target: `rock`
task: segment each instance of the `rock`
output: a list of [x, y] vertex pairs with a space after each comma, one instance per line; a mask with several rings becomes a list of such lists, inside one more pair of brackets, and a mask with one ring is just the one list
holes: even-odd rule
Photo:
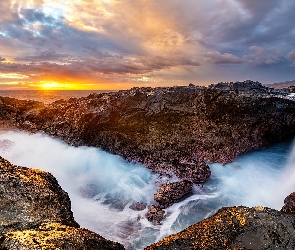
[[57, 223], [42, 223], [39, 227], [32, 229], [25, 230], [21, 231], [14, 231], [6, 233], [2, 237], [0, 241], [0, 249], [20, 249], [24, 250], [39, 249], [63, 249], [67, 250], [74, 249], [94, 250], [98, 249], [113, 250], [123, 250], [124, 248], [121, 244], [107, 240], [95, 233], [83, 228], [79, 228], [71, 227]]
[[155, 225], [160, 224], [164, 217], [165, 212], [158, 206], [154, 205], [153, 205], [151, 206], [150, 206], [148, 211], [145, 216], [151, 223]]
[[[205, 183], [209, 179], [211, 175], [211, 171], [210, 168], [205, 162], [201, 161], [201, 162], [190, 164], [179, 163], [178, 162], [177, 167], [174, 171], [174, 173], [178, 176], [185, 176], [186, 179], [196, 184], [200, 184]], [[185, 175], [183, 174], [184, 172], [185, 174]]]
[[192, 182], [185, 180], [184, 181], [165, 184], [160, 187], [154, 195], [154, 199], [159, 203], [161, 208], [166, 208], [174, 203], [178, 202], [186, 198], [191, 194], [193, 186]]
[[18, 230], [23, 230], [37, 226], [44, 222], [59, 222], [65, 225], [79, 227], [78, 223], [74, 219], [71, 209], [71, 203], [68, 195], [59, 185], [56, 179], [49, 173], [36, 169], [32, 169], [13, 165], [2, 157], [0, 157], [0, 195], [1, 193], [0, 208], [1, 211], [0, 216], [0, 232], [4, 232]]
[[[97, 234], [88, 230], [80, 228], [78, 223], [74, 219], [71, 209], [71, 203], [68, 194], [62, 190], [54, 176], [47, 172], [36, 169], [21, 167], [12, 164], [0, 156], [0, 193], [1, 197], [0, 202], [0, 249], [79, 249], [112, 249], [116, 250], [125, 249], [121, 244], [109, 241]], [[5, 144], [9, 143], [6, 140]]]
[[228, 249], [294, 249], [295, 245], [295, 230], [293, 225], [295, 217], [292, 215], [288, 215], [272, 209], [260, 207], [249, 208], [245, 207], [230, 207], [220, 209], [216, 214], [209, 218], [187, 228], [179, 233], [169, 236], [154, 244], [145, 248], [145, 250], [168, 250], [180, 249], [184, 250], [199, 249], [215, 249], [217, 250]]
[[141, 211], [145, 209], [146, 209], [146, 204], [141, 203], [137, 202], [135, 203], [133, 203], [133, 204], [129, 206], [129, 208], [135, 211]]
[[281, 210], [282, 212], [287, 213], [293, 213], [294, 215], [295, 211], [295, 192], [292, 193], [284, 199], [284, 205]]

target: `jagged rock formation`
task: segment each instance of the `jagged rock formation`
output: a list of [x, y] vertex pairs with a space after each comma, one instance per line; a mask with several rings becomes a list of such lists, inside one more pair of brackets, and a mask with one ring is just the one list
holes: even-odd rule
[[0, 236], [0, 249], [66, 249], [124, 249], [123, 245], [109, 241], [94, 233], [84, 229], [79, 228], [78, 224], [73, 217], [70, 200], [67, 193], [60, 187], [57, 181], [51, 174], [44, 171], [17, 166], [0, 157]]
[[160, 224], [164, 217], [165, 212], [158, 206], [154, 205], [153, 205], [151, 206], [150, 206], [148, 211], [145, 216], [151, 223], [155, 225]]
[[199, 87], [192, 85], [184, 87], [158, 88], [133, 88], [129, 90], [110, 93], [93, 94], [85, 98], [73, 99], [66, 101], [61, 100], [45, 106], [37, 102], [31, 102], [27, 103], [8, 98], [0, 98], [0, 120], [13, 124], [18, 128], [33, 132], [42, 131], [53, 136], [59, 137], [73, 145], [85, 145], [98, 147], [121, 156], [130, 161], [138, 161], [156, 172], [169, 175], [174, 174], [180, 178], [197, 183], [204, 183], [210, 177], [210, 168], [203, 162], [217, 162], [226, 163], [232, 161], [237, 155], [254, 150], [265, 147], [295, 135], [295, 102], [283, 98], [287, 93], [265, 87], [256, 82], [247, 81], [240, 83], [222, 83], [208, 87]]
[[0, 205], [0, 222], [1, 220], [0, 229], [1, 233], [17, 229], [18, 230], [27, 229], [38, 225], [43, 222], [59, 222], [66, 225], [77, 227], [79, 226], [73, 217], [70, 200], [67, 193], [63, 191], [54, 177], [50, 174], [40, 170], [21, 167], [12, 164], [0, 156], [0, 192], [1, 196]]
[[184, 181], [178, 182], [174, 182], [162, 185], [157, 191], [154, 195], [154, 199], [158, 202], [161, 208], [166, 208], [172, 204], [178, 202], [182, 200], [191, 194], [193, 186], [193, 183], [189, 181], [185, 180]]
[[239, 249], [278, 249], [282, 250], [295, 248], [295, 242], [294, 215], [288, 215], [272, 209], [260, 207], [249, 208], [245, 207], [231, 207], [220, 209], [216, 214], [209, 218], [187, 228], [179, 233], [167, 237], [157, 243], [153, 244], [144, 250], [168, 250], [180, 249], [185, 250], [200, 249], [204, 250]]

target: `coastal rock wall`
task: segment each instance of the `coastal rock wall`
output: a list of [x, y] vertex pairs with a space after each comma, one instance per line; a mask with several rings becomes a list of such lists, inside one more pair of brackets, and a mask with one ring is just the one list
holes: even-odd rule
[[74, 219], [68, 194], [61, 188], [55, 178], [49, 173], [37, 169], [33, 169], [17, 166], [0, 157], [0, 236], [0, 249], [98, 249], [125, 249], [120, 244], [106, 240], [102, 237], [88, 230], [79, 228], [78, 224]]

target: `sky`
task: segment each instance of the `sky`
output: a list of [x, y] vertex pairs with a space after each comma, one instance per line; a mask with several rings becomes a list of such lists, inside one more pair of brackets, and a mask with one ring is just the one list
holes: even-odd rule
[[0, 0], [0, 89], [81, 89], [104, 90], [127, 89], [134, 86], [147, 87], [186, 85], [190, 83], [197, 85], [205, 85], [225, 81], [241, 81], [249, 79], [267, 84], [295, 79], [295, 0], [289, 0], [85, 0]]

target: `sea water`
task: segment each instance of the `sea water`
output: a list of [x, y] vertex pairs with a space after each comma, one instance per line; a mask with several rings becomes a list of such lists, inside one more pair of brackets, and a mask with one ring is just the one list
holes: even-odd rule
[[267, 149], [254, 152], [239, 157], [233, 162], [223, 166], [217, 163], [210, 165], [212, 175], [209, 181], [202, 186], [194, 186], [193, 195], [181, 202], [173, 205], [165, 210], [166, 216], [161, 225], [154, 226], [147, 221], [144, 215], [148, 211], [133, 211], [128, 207], [135, 202], [140, 202], [149, 205], [153, 204], [153, 195], [156, 190], [157, 175], [152, 173], [140, 164], [128, 163], [120, 157], [113, 155], [96, 148], [86, 147], [72, 147], [59, 140], [40, 134], [29, 134], [21, 132], [1, 132], [0, 137], [0, 155], [15, 164], [23, 166], [42, 169], [50, 172], [55, 176], [62, 187], [69, 194], [75, 219], [81, 226], [96, 232], [108, 239], [120, 242], [128, 249], [141, 249], [170, 234], [176, 233], [197, 222], [212, 215], [223, 206], [236, 206], [240, 205], [251, 206], [260, 205], [278, 209], [282, 207], [284, 198], [295, 190], [295, 176], [294, 165], [295, 153], [292, 142], [281, 143]]
[[106, 93], [111, 92], [113, 91], [105, 90], [0, 90], [0, 96], [15, 98], [21, 100], [31, 100], [43, 102], [43, 103], [48, 104], [61, 99], [66, 100], [70, 99], [71, 98], [77, 98], [86, 97], [91, 94], [94, 93]]

